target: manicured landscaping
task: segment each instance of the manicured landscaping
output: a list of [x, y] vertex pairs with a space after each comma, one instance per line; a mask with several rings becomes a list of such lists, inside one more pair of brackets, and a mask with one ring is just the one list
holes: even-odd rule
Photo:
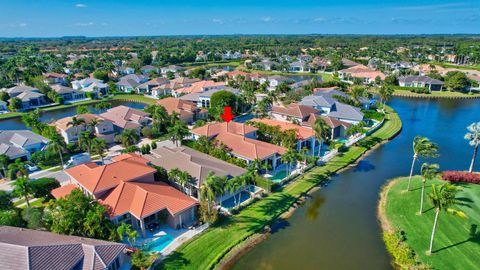
[[[453, 206], [453, 208], [464, 211], [468, 218], [464, 219], [441, 212], [439, 219], [434, 242], [432, 255], [426, 255], [429, 245], [432, 228], [434, 221], [435, 211], [427, 195], [426, 197], [423, 215], [418, 215], [421, 189], [421, 178], [417, 176], [412, 179], [413, 191], [405, 192], [407, 186], [408, 178], [399, 178], [386, 185], [382, 195], [379, 211], [383, 229], [387, 231], [400, 230], [405, 232], [407, 246], [414, 250], [418, 260], [436, 269], [478, 269], [479, 265], [480, 243], [480, 184], [457, 184], [463, 189], [456, 195], [467, 205], [463, 206]], [[440, 185], [446, 182], [441, 180], [434, 180], [427, 182], [425, 194], [431, 193], [431, 183]]]
[[377, 131], [362, 141], [362, 145], [350, 147], [347, 152], [335, 157], [323, 166], [314, 168], [304, 175], [299, 177], [279, 191], [248, 206], [238, 214], [230, 218], [226, 218], [218, 224], [211, 226], [207, 231], [181, 246], [161, 263], [156, 269], [212, 269], [236, 246], [277, 219], [280, 215], [288, 210], [297, 199], [322, 182], [328, 180], [329, 176], [352, 163], [360, 157], [372, 146], [380, 142], [394, 137], [401, 129], [401, 120], [391, 108], [387, 108], [387, 114], [385, 124]]
[[399, 89], [395, 89], [395, 92], [392, 94], [395, 96], [417, 97], [426, 98], [467, 98], [480, 97], [480, 93], [476, 92], [469, 93], [446, 91], [433, 91], [429, 94], [425, 94], [415, 93], [408, 90]]
[[155, 104], [157, 100], [152, 98], [146, 97], [142, 95], [128, 94], [118, 94], [120, 95], [115, 95], [107, 99], [107, 101], [110, 100], [129, 101], [143, 103], [150, 105]]

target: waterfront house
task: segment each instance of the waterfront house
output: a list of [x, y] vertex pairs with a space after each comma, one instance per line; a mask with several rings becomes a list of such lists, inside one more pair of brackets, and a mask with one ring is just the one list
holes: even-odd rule
[[34, 230], [24, 228], [5, 226], [0, 226], [0, 264], [3, 269], [31, 270], [50, 269], [88, 270], [95, 269], [100, 269], [117, 270], [130, 268], [130, 259], [126, 252], [127, 247], [125, 244], [94, 239], [76, 236], [58, 234], [46, 231]]
[[305, 96], [299, 103], [299, 105], [311, 107], [319, 111], [318, 113], [322, 114], [326, 114], [330, 113], [331, 110], [336, 101], [332, 96], [326, 95], [308, 95], [310, 96]]
[[351, 81], [354, 79], [352, 78], [357, 78], [361, 79], [364, 84], [374, 83], [377, 77], [381, 79], [383, 81], [385, 78], [385, 74], [384, 74], [380, 71], [374, 70], [364, 65], [357, 65], [352, 67], [344, 69], [338, 71], [338, 74], [339, 78], [345, 81]]
[[180, 66], [174, 65], [172, 65], [168, 66], [159, 68], [162, 75], [167, 75], [167, 73], [171, 72], [175, 74], [177, 73], [185, 70], [185, 68]]
[[322, 119], [330, 128], [331, 140], [340, 139], [344, 139], [346, 136], [346, 131], [352, 124], [347, 122], [341, 121], [327, 116], [323, 116], [316, 114], [311, 113], [307, 120], [303, 122], [302, 121], [302, 126], [313, 128], [315, 123], [317, 119]]
[[182, 84], [171, 81], [170, 82], [151, 88], [151, 96], [158, 98], [165, 96], [170, 96], [174, 90], [178, 89], [183, 87]]
[[78, 90], [65, 86], [58, 84], [54, 84], [56, 85], [51, 85], [52, 90], [53, 90], [62, 98], [64, 102], [72, 102], [77, 100], [81, 100], [86, 98], [85, 92]]
[[190, 85], [190, 86], [177, 89], [173, 90], [172, 93], [175, 97], [179, 97], [179, 96], [191, 93], [197, 93], [204, 92], [210, 90], [220, 90], [225, 89], [225, 82], [216, 82], [209, 80], [205, 80], [203, 81], [195, 82]]
[[219, 92], [220, 91], [227, 91], [232, 93], [236, 95], [240, 92], [238, 89], [228, 87], [222, 90], [216, 89], [210, 90], [203, 92], [199, 92], [187, 94], [180, 97], [181, 100], [191, 101], [197, 105], [197, 107], [204, 108], [209, 108], [210, 106], [211, 96], [215, 93]]
[[[152, 224], [166, 223], [176, 229], [191, 225], [196, 221], [195, 215], [198, 202], [192, 198], [164, 182], [156, 181], [155, 176], [156, 170], [148, 165], [148, 160], [135, 154], [124, 154], [112, 158], [113, 162], [105, 165], [99, 165], [94, 162], [78, 165], [65, 171], [70, 177], [74, 185], [87, 194], [92, 196], [102, 204], [107, 206], [110, 218], [115, 224], [122, 223], [130, 224], [145, 236], [146, 229]], [[71, 185], [58, 188], [71, 189]], [[54, 189], [51, 194], [56, 194]]]
[[6, 89], [5, 92], [12, 98], [16, 97], [25, 92], [40, 92], [39, 89], [32, 87], [24, 85], [19, 85]]
[[281, 131], [294, 130], [296, 135], [296, 139], [297, 139], [295, 148], [298, 152], [304, 148], [308, 149], [308, 155], [315, 155], [316, 147], [318, 145], [317, 141], [315, 137], [315, 133], [312, 128], [307, 127], [292, 123], [273, 119], [265, 119], [267, 118], [259, 119], [255, 118], [249, 121], [264, 124], [270, 126], [274, 126], [279, 127]]
[[230, 155], [240, 159], [245, 160], [248, 164], [256, 160], [269, 165], [272, 170], [274, 170], [282, 164], [281, 157], [287, 150], [280, 146], [257, 140], [256, 135], [257, 128], [242, 123], [230, 122], [208, 124], [191, 130], [192, 135], [195, 140], [201, 136], [205, 136], [221, 143], [228, 149]]
[[135, 91], [136, 88], [140, 85], [148, 81], [148, 77], [144, 75], [130, 74], [120, 78], [119, 82], [116, 83], [118, 90], [124, 92], [130, 92]]
[[67, 79], [67, 75], [65, 74], [64, 74], [52, 72], [44, 74], [45, 80], [43, 81], [47, 84], [55, 84], [66, 85]]
[[29, 130], [0, 130], [0, 154], [6, 155], [10, 160], [14, 160], [20, 158], [26, 160], [30, 160], [30, 154], [44, 149], [50, 140]]
[[301, 61], [296, 61], [291, 63], [290, 62], [288, 69], [289, 72], [310, 72], [310, 70], [308, 66], [305, 62]]
[[142, 74], [146, 75], [152, 72], [157, 73], [161, 72], [159, 71], [161, 70], [157, 67], [150, 65], [145, 65], [140, 68], [140, 70], [142, 73]]
[[137, 93], [142, 94], [148, 94], [148, 95], [152, 94], [152, 89], [159, 86], [164, 85], [169, 83], [168, 79], [160, 77], [157, 77], [141, 84], [136, 87]]
[[217, 176], [226, 177], [229, 179], [241, 175], [245, 173], [245, 169], [239, 167], [219, 159], [184, 146], [175, 148], [171, 148], [164, 146], [151, 150], [151, 154], [143, 156], [151, 161], [149, 162], [152, 164], [163, 168], [169, 172], [173, 169], [177, 169], [188, 172], [193, 181], [187, 184], [187, 189], [183, 191], [187, 193], [191, 196], [198, 198], [199, 193], [199, 189], [207, 177], [210, 172], [212, 172]]
[[104, 119], [106, 119], [112, 122], [116, 133], [121, 133], [125, 129], [135, 129], [140, 134], [142, 127], [148, 126], [152, 121], [149, 114], [143, 111], [131, 108], [126, 106], [121, 105], [112, 108], [99, 115]]
[[75, 80], [71, 82], [72, 88], [76, 90], [80, 90], [86, 88], [95, 83], [103, 83], [103, 81], [98, 79], [92, 78], [84, 78], [86, 79], [76, 80]]
[[[67, 144], [78, 141], [79, 136], [81, 132], [88, 130], [92, 131], [98, 138], [105, 139], [107, 143], [114, 143], [114, 134], [115, 136], [114, 127], [112, 121], [106, 119], [98, 115], [88, 113], [84, 114], [74, 115], [78, 119], [82, 119], [86, 122], [77, 126], [70, 125], [73, 117], [66, 117], [58, 120], [52, 124], [64, 139]], [[89, 125], [94, 118], [98, 123], [93, 127]]]
[[268, 71], [276, 69], [279, 65], [279, 63], [274, 61], [271, 61], [267, 59], [265, 59], [259, 62], [252, 63], [252, 66], [256, 69], [264, 70]]
[[193, 103], [193, 102], [172, 97], [169, 97], [158, 100], [157, 104], [163, 106], [166, 110], [170, 116], [173, 112], [176, 112], [181, 120], [187, 123], [187, 124], [191, 124], [196, 121], [203, 119], [207, 119], [208, 115], [208, 111], [205, 109], [197, 107], [197, 104]]
[[362, 121], [363, 121], [364, 117], [364, 115], [359, 108], [355, 107], [342, 103], [338, 102], [334, 102], [336, 103], [332, 106], [330, 111], [326, 116], [345, 122], [352, 124], [357, 124]]
[[268, 85], [267, 89], [270, 91], [274, 91], [278, 85], [279, 85], [282, 83], [288, 83], [293, 81], [289, 78], [284, 76], [276, 75], [272, 75], [274, 76], [263, 77], [259, 79], [259, 82], [260, 84], [267, 83]]
[[274, 119], [287, 122], [297, 121], [295, 122], [300, 123], [306, 120], [308, 116], [312, 113], [316, 114], [320, 112], [319, 110], [312, 107], [299, 104], [295, 103], [291, 103], [287, 107], [279, 106], [272, 106], [272, 111], [271, 109], [270, 116]]
[[33, 91], [27, 91], [23, 92], [15, 97], [21, 100], [21, 110], [27, 110], [35, 108], [40, 107], [47, 104], [46, 98], [45, 95], [39, 92]]
[[403, 76], [398, 78], [398, 80], [399, 86], [404, 87], [412, 87], [427, 88], [431, 91], [442, 91], [444, 82], [437, 79], [434, 79], [427, 76]]

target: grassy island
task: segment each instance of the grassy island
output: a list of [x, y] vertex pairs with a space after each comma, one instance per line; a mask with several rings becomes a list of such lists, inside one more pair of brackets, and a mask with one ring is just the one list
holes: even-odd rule
[[[468, 218], [461, 218], [442, 212], [439, 218], [435, 236], [432, 254], [427, 256], [432, 228], [434, 222], [435, 210], [427, 194], [431, 192], [431, 184], [440, 185], [446, 182], [441, 180], [427, 181], [425, 192], [426, 196], [423, 215], [418, 215], [421, 192], [421, 177], [416, 176], [412, 180], [413, 189], [409, 192], [406, 191], [408, 178], [400, 178], [390, 181], [383, 189], [379, 206], [379, 216], [384, 232], [384, 238], [390, 251], [398, 264], [403, 268], [413, 268], [412, 263], [417, 265], [421, 264], [430, 266], [435, 269], [478, 269], [479, 265], [480, 243], [480, 184], [459, 184], [460, 192], [455, 196], [466, 205], [455, 205], [453, 208], [463, 211]], [[391, 248], [388, 243], [396, 235], [401, 235], [407, 248], [402, 250], [398, 248]], [[414, 252], [413, 260], [409, 260], [404, 256], [407, 249]]]

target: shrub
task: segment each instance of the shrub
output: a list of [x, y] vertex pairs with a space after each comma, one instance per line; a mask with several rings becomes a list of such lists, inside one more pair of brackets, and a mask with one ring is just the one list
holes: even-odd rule
[[383, 237], [387, 249], [394, 259], [395, 263], [406, 269], [410, 269], [417, 264], [414, 251], [409, 247], [405, 241], [406, 240], [405, 235], [403, 231], [397, 231], [393, 233], [384, 232]]
[[31, 182], [31, 185], [34, 192], [34, 197], [41, 198], [47, 198], [51, 196], [50, 193], [53, 189], [60, 187], [60, 185], [58, 181], [54, 178], [41, 178], [39, 179]]
[[153, 142], [152, 140], [151, 147], [152, 150], [157, 148], [157, 144], [154, 140]]
[[149, 127], [143, 127], [141, 130], [142, 135], [145, 137], [152, 138], [153, 132], [151, 128]]
[[0, 210], [4, 210], [11, 209], [13, 208], [12, 200], [11, 202], [12, 197], [11, 193], [8, 192], [3, 190], [0, 190]]
[[475, 173], [471, 173], [464, 171], [445, 171], [442, 176], [442, 179], [453, 183], [457, 183], [461, 182], [465, 183], [480, 184], [480, 174]]

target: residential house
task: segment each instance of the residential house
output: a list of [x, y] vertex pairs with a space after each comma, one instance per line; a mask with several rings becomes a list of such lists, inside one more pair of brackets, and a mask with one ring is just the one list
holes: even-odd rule
[[313, 81], [309, 80], [302, 80], [291, 84], [290, 87], [295, 90], [303, 88], [303, 87], [308, 85]]
[[272, 111], [271, 109], [270, 116], [274, 119], [279, 120], [287, 122], [291, 122], [294, 121], [300, 123], [306, 120], [309, 116], [312, 113], [316, 114], [320, 112], [320, 111], [312, 107], [298, 104], [293, 102], [286, 107], [280, 106], [272, 106]]
[[253, 122], [260, 123], [270, 126], [275, 126], [279, 127], [281, 131], [293, 130], [295, 131], [297, 140], [295, 148], [298, 152], [304, 148], [308, 149], [308, 155], [315, 155], [316, 147], [318, 145], [317, 141], [315, 137], [315, 133], [312, 128], [310, 128], [289, 122], [282, 121], [273, 119], [266, 119], [268, 118], [260, 119], [255, 118], [249, 121]]
[[191, 101], [197, 105], [197, 107], [204, 108], [208, 108], [210, 107], [211, 97], [214, 93], [216, 93], [220, 91], [227, 91], [232, 93], [236, 95], [240, 92], [238, 89], [228, 87], [222, 90], [216, 89], [210, 90], [203, 92], [199, 92], [191, 93], [184, 95], [179, 98], [182, 100]]
[[71, 102], [84, 99], [86, 98], [85, 92], [78, 90], [65, 86], [58, 84], [54, 84], [56, 85], [51, 85], [51, 87], [63, 100], [63, 101], [68, 103]]
[[363, 121], [364, 117], [364, 115], [359, 108], [348, 105], [343, 103], [337, 102], [335, 102], [330, 111], [327, 115], [328, 117], [352, 124], [357, 124], [362, 121]]
[[279, 65], [279, 63], [274, 61], [267, 60], [263, 60], [259, 62], [252, 63], [252, 65], [255, 69], [266, 70], [266, 71], [275, 70]]
[[210, 172], [212, 172], [217, 176], [231, 178], [245, 174], [245, 169], [208, 155], [184, 146], [175, 148], [171, 148], [164, 146], [152, 150], [150, 155], [143, 156], [148, 159], [152, 164], [163, 168], [169, 172], [173, 169], [177, 169], [188, 172], [194, 182], [189, 183], [187, 188], [185, 191], [191, 196], [198, 198], [199, 194], [199, 190], [203, 183], [206, 179]]
[[311, 70], [318, 71], [324, 71], [331, 65], [331, 61], [328, 59], [327, 58], [315, 57], [312, 61], [312, 62], [308, 64], [308, 65]]
[[204, 92], [210, 90], [221, 90], [225, 89], [225, 82], [216, 82], [209, 80], [206, 80], [197, 82], [191, 84], [191, 86], [181, 88], [173, 90], [172, 94], [176, 97], [181, 97], [179, 96], [187, 94], [192, 93], [197, 93]]
[[[316, 88], [313, 90], [314, 96], [319, 96], [328, 97], [336, 100], [340, 102], [338, 99], [341, 97], [347, 99], [353, 99], [349, 95], [335, 87], [331, 87], [327, 88]], [[375, 99], [373, 99], [366, 97], [359, 97], [358, 100], [363, 109], [369, 110], [368, 109], [376, 102]]]
[[137, 93], [142, 94], [148, 94], [148, 95], [152, 94], [152, 91], [151, 90], [156, 87], [169, 83], [169, 80], [165, 78], [159, 77], [152, 79], [141, 84], [136, 87]]
[[345, 81], [350, 81], [354, 78], [359, 78], [363, 81], [362, 82], [366, 84], [375, 82], [375, 81], [377, 77], [381, 79], [383, 81], [385, 78], [385, 74], [384, 74], [380, 71], [374, 70], [369, 68], [369, 67], [362, 65], [357, 65], [352, 67], [344, 69], [338, 71], [338, 74], [339, 78]]
[[52, 72], [44, 74], [45, 79], [44, 82], [48, 84], [55, 84], [66, 85], [67, 81], [67, 75], [65, 74], [64, 74]]
[[226, 53], [222, 54], [222, 60], [225, 60], [238, 59], [242, 58], [242, 54], [240, 52], [236, 52], [232, 53], [233, 52], [229, 51]]
[[119, 69], [119, 73], [123, 75], [128, 75], [133, 74], [135, 73], [135, 69], [131, 67], [122, 67], [120, 68]]
[[116, 83], [118, 89], [123, 92], [130, 92], [135, 91], [136, 88], [140, 85], [146, 82], [147, 82], [148, 78], [147, 76], [134, 74], [130, 74], [120, 78], [119, 82]]
[[178, 98], [171, 97], [167, 97], [159, 100], [156, 104], [163, 106], [167, 111], [170, 116], [174, 112], [178, 114], [180, 119], [186, 123], [191, 124], [196, 121], [203, 119], [207, 119], [208, 115], [208, 111], [202, 108], [198, 108], [196, 104], [190, 101], [182, 100]]
[[93, 162], [79, 165], [64, 171], [71, 177], [72, 183], [85, 193], [91, 195], [102, 204], [108, 207], [110, 218], [114, 224], [123, 223], [131, 224], [137, 230], [141, 231], [143, 236], [151, 224], [167, 223], [171, 227], [176, 229], [194, 224], [195, 220], [195, 211], [199, 202], [162, 181], [155, 181], [156, 170], [148, 165], [148, 160], [136, 154], [124, 154], [113, 158], [113, 163], [102, 165]]
[[185, 68], [180, 66], [175, 65], [172, 65], [168, 66], [160, 68], [160, 73], [163, 75], [167, 75], [167, 73], [171, 72], [175, 74], [177, 73], [185, 70]]
[[229, 154], [237, 158], [245, 160], [248, 163], [258, 160], [263, 163], [267, 163], [273, 171], [276, 169], [282, 164], [281, 156], [287, 151], [285, 148], [265, 142], [257, 140], [256, 135], [257, 128], [242, 123], [230, 122], [208, 124], [201, 127], [195, 128], [191, 131], [195, 140], [201, 136], [205, 136], [221, 143], [228, 149]]
[[99, 82], [93, 82], [93, 83], [86, 87], [81, 89], [83, 92], [88, 93], [93, 93], [94, 96], [97, 97], [99, 96], [108, 94], [109, 91], [108, 84], [103, 83]]
[[260, 84], [267, 83], [268, 83], [268, 85], [267, 89], [270, 91], [274, 91], [278, 85], [279, 85], [282, 83], [288, 83], [293, 81], [289, 78], [284, 76], [277, 75], [273, 75], [273, 76], [264, 77], [260, 78], [259, 82]]
[[310, 96], [305, 96], [299, 103], [299, 105], [306, 106], [313, 108], [319, 111], [318, 113], [321, 114], [326, 114], [330, 113], [331, 110], [333, 105], [337, 102], [332, 96], [322, 95], [308, 95]]
[[317, 119], [322, 119], [330, 128], [330, 135], [331, 135], [330, 139], [333, 140], [340, 139], [344, 139], [346, 136], [346, 131], [352, 124], [347, 122], [341, 121], [327, 116], [323, 116], [316, 114], [311, 113], [307, 120], [307, 121], [302, 122], [302, 126], [313, 128], [315, 123]]
[[3, 269], [29, 270], [52, 269], [86, 270], [97, 269], [117, 270], [130, 268], [130, 259], [126, 252], [127, 247], [125, 244], [69, 235], [63, 235], [45, 231], [6, 226], [0, 226], [0, 264]]
[[44, 149], [50, 140], [33, 132], [29, 130], [0, 130], [0, 154], [6, 155], [10, 160], [14, 160], [20, 158], [26, 160], [30, 160], [30, 154]]
[[92, 78], [84, 78], [86, 79], [76, 80], [75, 80], [71, 82], [72, 86], [72, 88], [76, 90], [80, 90], [88, 87], [95, 83], [103, 83], [103, 81], [98, 79]]
[[183, 87], [182, 84], [171, 81], [170, 82], [151, 88], [151, 96], [158, 98], [165, 96], [170, 96], [174, 90], [178, 89]]
[[3, 101], [4, 100], [0, 100], [0, 113], [5, 112], [9, 111], [8, 110], [8, 107], [7, 102]]
[[40, 92], [39, 89], [32, 87], [23, 85], [20, 85], [16, 86], [6, 89], [5, 92], [8, 93], [11, 98], [14, 98], [25, 92]]
[[304, 62], [302, 61], [297, 61], [290, 63], [288, 69], [289, 72], [310, 72], [309, 66]]
[[[82, 119], [86, 122], [77, 126], [73, 126], [71, 123], [73, 117], [66, 117], [58, 120], [52, 124], [64, 139], [67, 144], [78, 141], [79, 136], [81, 132], [88, 130], [92, 131], [98, 138], [105, 139], [107, 143], [113, 143], [115, 134], [113, 125], [112, 121], [106, 119], [98, 115], [88, 113], [86, 114], [81, 114], [74, 116], [78, 119]], [[93, 127], [89, 125], [94, 118], [98, 123]]]
[[187, 87], [192, 86], [193, 83], [196, 83], [201, 81], [201, 79], [195, 78], [182, 77], [178, 77], [170, 81], [171, 83], [175, 83], [179, 84], [183, 87]]
[[157, 67], [150, 65], [145, 65], [140, 68], [142, 74], [146, 75], [152, 72], [157, 73], [161, 72], [159, 71], [161, 70]]
[[398, 80], [399, 86], [404, 87], [414, 87], [427, 88], [431, 91], [442, 91], [444, 82], [437, 79], [434, 79], [427, 76], [403, 76], [398, 78]]
[[31, 109], [45, 105], [47, 102], [45, 95], [39, 92], [33, 91], [26, 91], [15, 97], [21, 100], [21, 110], [26, 110]]
[[99, 115], [104, 119], [106, 119], [112, 122], [116, 133], [121, 133], [125, 129], [135, 129], [140, 134], [142, 128], [151, 124], [151, 119], [149, 114], [140, 110], [135, 109], [125, 106], [121, 105], [112, 108]]

